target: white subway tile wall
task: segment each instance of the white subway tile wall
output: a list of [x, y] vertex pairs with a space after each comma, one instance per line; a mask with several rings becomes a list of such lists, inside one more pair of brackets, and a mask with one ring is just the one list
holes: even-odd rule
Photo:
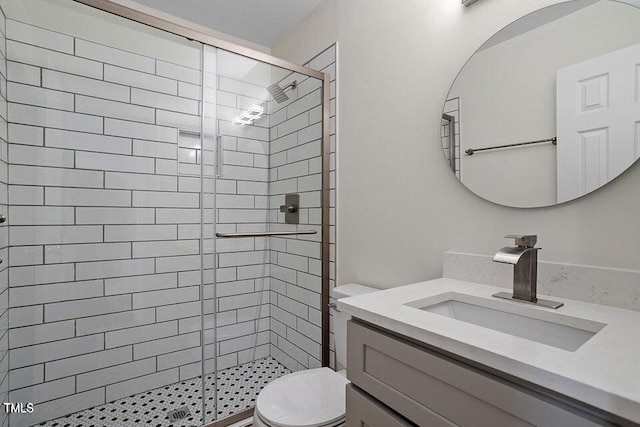
[[[322, 352], [321, 292], [322, 288], [321, 272], [321, 230], [322, 220], [321, 207], [322, 173], [322, 81], [297, 74], [292, 74], [279, 81], [282, 88], [296, 79], [299, 87], [287, 93], [290, 99], [280, 104], [269, 101], [271, 143], [270, 152], [270, 218], [272, 230], [288, 230], [292, 226], [285, 224], [284, 214], [279, 211], [279, 206], [284, 204], [286, 193], [300, 193], [300, 224], [297, 228], [317, 230], [319, 234], [285, 238], [270, 238], [271, 270], [270, 306], [271, 356], [293, 371], [321, 366]], [[331, 127], [330, 172], [330, 244], [331, 248], [330, 269], [330, 287], [335, 286], [335, 189], [336, 93], [332, 90], [330, 108]], [[333, 45], [308, 62], [306, 66], [329, 74], [332, 89], [336, 84], [336, 46]], [[330, 361], [333, 367], [335, 358], [332, 351]]]
[[[3, 397], [32, 400], [40, 410], [28, 422], [40, 422], [200, 375], [200, 298], [204, 298], [206, 374], [212, 372], [214, 354], [218, 354], [218, 370], [270, 355], [291, 370], [321, 366], [321, 156], [322, 121], [321, 81], [295, 74], [282, 81], [298, 80], [298, 88], [288, 93], [291, 99], [281, 105], [271, 101], [265, 86], [271, 77], [269, 67], [256, 67], [249, 80], [215, 73], [216, 53], [207, 52], [206, 63], [215, 67], [205, 73], [205, 118], [209, 107], [217, 105], [218, 119], [206, 118], [204, 147], [200, 148], [200, 70], [162, 60], [8, 20], [7, 50], [8, 94], [0, 92], [8, 117], [0, 117], [0, 207], [9, 216], [8, 227], [0, 227], [0, 282], [0, 372]], [[315, 229], [319, 234], [305, 237], [216, 241], [217, 301], [213, 301], [213, 222], [221, 233], [291, 229], [278, 209], [288, 191], [301, 193], [300, 229]], [[331, 285], [335, 284], [335, 85], [336, 51], [333, 45], [306, 65], [331, 74]], [[233, 126], [230, 121], [253, 103], [263, 105], [269, 114], [247, 126]], [[221, 134], [224, 163], [213, 196], [213, 133]], [[204, 290], [200, 296], [200, 203], [204, 205]], [[12, 415], [10, 426], [21, 426], [26, 422]], [[192, 45], [184, 45], [199, 59], [200, 50]], [[214, 306], [217, 310], [217, 331], [213, 332]], [[206, 194], [200, 201], [200, 185]], [[201, 184], [201, 161], [205, 174]]]
[[[0, 398], [2, 402], [8, 402], [10, 385], [9, 372], [9, 300], [8, 278], [9, 274], [9, 230], [8, 223], [0, 224], [0, 370]], [[0, 7], [0, 214], [8, 216], [8, 153], [7, 90], [8, 86], [7, 79], [6, 38], [6, 18], [3, 11]], [[68, 326], [64, 325], [59, 328], [54, 326], [52, 330], [47, 331], [41, 330], [32, 330], [26, 338], [28, 342], [36, 343], [43, 335], [54, 335], [61, 339], [68, 338], [68, 332], [63, 329]], [[5, 411], [0, 411], [0, 426], [8, 425], [8, 417]], [[28, 259], [31, 255], [26, 251], [16, 254], [16, 259]], [[27, 73], [23, 78], [28, 79]], [[26, 197], [34, 197], [33, 194]], [[34, 373], [30, 375], [38, 375]]]
[[[199, 132], [200, 70], [157, 59], [9, 20], [7, 86], [1, 81], [0, 154], [0, 213], [7, 213], [13, 237], [10, 241], [7, 226], [0, 227], [0, 314], [0, 372], [3, 401], [18, 399], [35, 403], [38, 410], [27, 419], [29, 423], [43, 421], [200, 375], [200, 163], [203, 159]], [[268, 293], [259, 294], [259, 281], [270, 269], [260, 267], [268, 258], [264, 239], [240, 246], [220, 247], [223, 255], [237, 254], [238, 258], [219, 272], [219, 313], [218, 343], [213, 342], [212, 258], [213, 219], [213, 140], [209, 137], [204, 146], [205, 195], [205, 312], [209, 329], [204, 333], [207, 355], [220, 354], [219, 369], [235, 366], [251, 359], [254, 335], [259, 342], [256, 357], [269, 356]], [[251, 159], [238, 170], [228, 169], [234, 180], [220, 181], [228, 196], [217, 201], [228, 226], [238, 229], [267, 226], [268, 116], [257, 130], [246, 127], [246, 134], [267, 136], [257, 143], [267, 150], [258, 154], [234, 145], [234, 151]], [[218, 81], [216, 74], [207, 75], [206, 100], [215, 104]], [[10, 426], [26, 425], [27, 417], [11, 416]], [[184, 45], [199, 63], [199, 45]], [[239, 100], [245, 94], [227, 92], [227, 98]], [[263, 322], [254, 321], [258, 306], [262, 309]], [[234, 139], [245, 138], [244, 132], [233, 128]], [[8, 259], [8, 244], [12, 244], [13, 270]], [[9, 192], [15, 206], [7, 212]], [[209, 119], [206, 128], [215, 130], [214, 120]], [[8, 155], [15, 160], [10, 168], [7, 163]], [[237, 187], [244, 189], [241, 195], [234, 195]]]

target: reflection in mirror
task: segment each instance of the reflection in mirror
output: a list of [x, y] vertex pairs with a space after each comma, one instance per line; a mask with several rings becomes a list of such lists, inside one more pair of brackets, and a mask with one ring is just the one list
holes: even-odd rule
[[635, 0], [574, 0], [541, 9], [514, 22], [489, 39], [466, 64], [454, 82], [443, 108], [441, 141], [447, 161], [459, 180], [473, 192], [492, 202], [512, 207], [542, 207], [573, 200], [601, 187], [629, 168], [640, 157], [640, 9], [632, 4]]

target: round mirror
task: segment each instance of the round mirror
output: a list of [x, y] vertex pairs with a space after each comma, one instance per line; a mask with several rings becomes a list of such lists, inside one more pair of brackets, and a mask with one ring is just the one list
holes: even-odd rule
[[484, 43], [465, 65], [452, 85], [444, 106], [442, 120], [442, 144], [447, 162], [460, 181], [474, 193], [497, 204], [521, 208], [550, 206], [572, 200], [596, 190], [615, 178], [636, 162], [640, 155], [640, 8], [635, 6], [635, 0], [573, 0], [541, 9], [513, 22]]

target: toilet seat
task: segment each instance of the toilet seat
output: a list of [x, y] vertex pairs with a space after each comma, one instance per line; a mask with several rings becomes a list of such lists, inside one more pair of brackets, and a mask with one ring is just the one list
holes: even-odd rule
[[328, 368], [318, 368], [289, 374], [279, 378], [270, 383], [260, 392], [256, 404], [256, 415], [266, 424], [273, 427], [323, 427], [336, 426], [344, 422], [345, 412], [345, 387], [349, 382], [343, 375], [339, 374]]
[[[256, 427], [272, 427], [272, 426], [268, 424], [260, 418], [256, 411], [254, 415], [251, 426]], [[342, 419], [336, 422], [329, 425], [323, 426], [321, 427], [344, 427], [345, 425], [345, 418], [342, 418]]]

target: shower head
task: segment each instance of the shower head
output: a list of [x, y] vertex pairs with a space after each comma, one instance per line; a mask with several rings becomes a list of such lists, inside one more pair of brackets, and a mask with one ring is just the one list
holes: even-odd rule
[[288, 100], [290, 98], [286, 95], [285, 91], [295, 89], [297, 86], [297, 81], [293, 81], [293, 82], [283, 88], [277, 83], [270, 85], [267, 89], [270, 94], [278, 104], [282, 103]]

